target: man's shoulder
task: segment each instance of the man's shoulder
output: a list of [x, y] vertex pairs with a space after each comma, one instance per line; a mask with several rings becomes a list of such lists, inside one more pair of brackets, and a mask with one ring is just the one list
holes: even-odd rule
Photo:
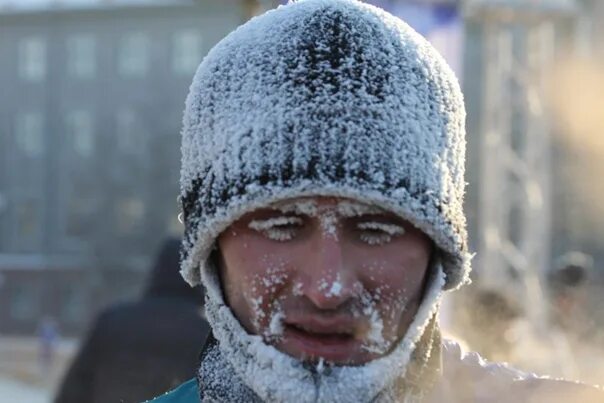
[[530, 397], [529, 402], [600, 402], [604, 402], [604, 390], [600, 389], [596, 387], [578, 382], [559, 379], [543, 378], [535, 378], [524, 381], [519, 389], [518, 395]]
[[474, 352], [465, 352], [461, 346], [455, 342], [445, 341], [443, 345], [443, 390], [456, 395], [462, 393], [470, 401], [508, 402], [512, 401], [537, 402], [604, 402], [604, 391], [595, 387], [577, 382], [549, 378], [516, 369], [505, 363], [490, 362]]
[[147, 403], [199, 403], [200, 401], [198, 389], [196, 379], [193, 378], [174, 389], [164, 394], [146, 402]]

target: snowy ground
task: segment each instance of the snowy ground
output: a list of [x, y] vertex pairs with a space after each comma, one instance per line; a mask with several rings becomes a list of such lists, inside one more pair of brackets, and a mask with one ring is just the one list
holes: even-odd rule
[[38, 343], [35, 337], [16, 337], [0, 336], [0, 403], [50, 403], [66, 368], [77, 347], [77, 343], [73, 340], [64, 340], [60, 342], [55, 351], [55, 357], [50, 368], [44, 371], [40, 368], [38, 358]]
[[51, 394], [49, 390], [46, 390], [39, 387], [6, 377], [0, 377], [0, 403], [13, 403], [17, 402], [24, 403], [49, 403], [51, 400]]

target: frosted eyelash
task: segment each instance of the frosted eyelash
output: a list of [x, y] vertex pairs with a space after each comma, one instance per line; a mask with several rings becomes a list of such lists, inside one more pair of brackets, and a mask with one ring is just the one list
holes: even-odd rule
[[361, 230], [374, 230], [381, 231], [391, 236], [398, 236], [402, 235], [406, 232], [403, 227], [399, 225], [377, 222], [362, 222], [357, 225], [357, 228]]
[[357, 224], [357, 228], [362, 231], [375, 231], [381, 233], [372, 233], [374, 234], [362, 233], [359, 238], [370, 245], [374, 245], [387, 243], [391, 241], [392, 237], [404, 235], [405, 233], [404, 228], [399, 225], [377, 222], [365, 222]]
[[303, 224], [303, 220], [298, 217], [284, 217], [276, 217], [263, 220], [253, 220], [248, 225], [249, 228], [257, 231], [263, 234], [271, 240], [282, 241], [287, 241], [293, 238], [297, 229], [291, 227], [298, 227]]

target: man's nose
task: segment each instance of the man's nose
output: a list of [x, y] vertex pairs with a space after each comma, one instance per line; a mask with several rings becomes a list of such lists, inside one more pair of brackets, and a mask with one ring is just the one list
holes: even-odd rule
[[314, 258], [309, 258], [306, 264], [306, 279], [303, 291], [306, 297], [310, 299], [317, 308], [328, 310], [337, 308], [346, 302], [353, 296], [355, 279], [353, 271], [347, 266], [344, 251], [343, 245], [336, 233], [322, 233], [313, 244], [313, 250], [309, 252], [314, 255]]

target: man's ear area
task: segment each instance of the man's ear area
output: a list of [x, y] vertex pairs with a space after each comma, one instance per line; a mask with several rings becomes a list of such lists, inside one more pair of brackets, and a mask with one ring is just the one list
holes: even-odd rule
[[222, 294], [223, 298], [228, 306], [227, 294], [224, 288], [224, 274], [223, 276], [225, 265], [226, 265], [217, 239], [214, 247], [208, 258], [207, 264], [211, 267], [212, 270], [215, 270], [219, 280], [220, 286], [220, 290]]
[[431, 239], [430, 250], [430, 257], [428, 261], [428, 266], [425, 272], [423, 281], [422, 290], [422, 301], [425, 296], [430, 285], [431, 281], [433, 281], [437, 273], [438, 267], [440, 267], [436, 263], [439, 258], [439, 251], [434, 242]]

